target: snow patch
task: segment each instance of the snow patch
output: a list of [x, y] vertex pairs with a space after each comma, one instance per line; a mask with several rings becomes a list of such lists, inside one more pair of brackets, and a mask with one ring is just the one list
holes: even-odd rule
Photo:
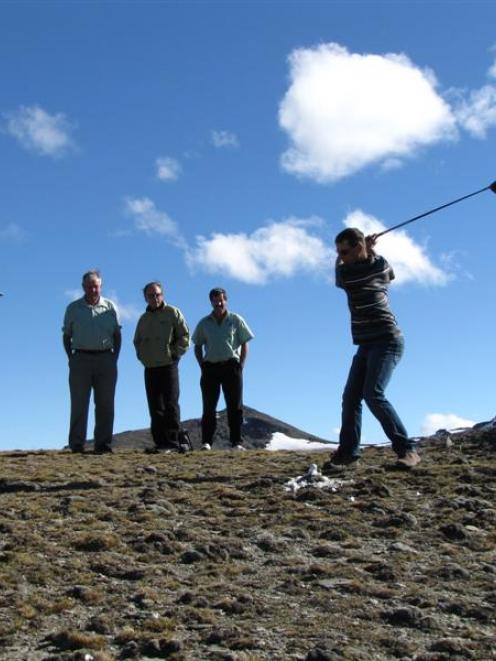
[[266, 449], [270, 451], [328, 451], [336, 448], [337, 444], [329, 442], [330, 443], [324, 443], [315, 441], [311, 441], [307, 439], [298, 439], [290, 437], [281, 432], [275, 432], [267, 446]]

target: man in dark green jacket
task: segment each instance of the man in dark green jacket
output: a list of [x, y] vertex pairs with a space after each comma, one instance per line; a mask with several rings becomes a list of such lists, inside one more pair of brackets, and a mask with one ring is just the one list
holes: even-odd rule
[[179, 360], [189, 347], [189, 330], [181, 311], [177, 308], [165, 303], [162, 285], [158, 282], [151, 282], [144, 287], [143, 291], [147, 306], [145, 313], [140, 317], [135, 332], [134, 341], [137, 357], [145, 368], [145, 386], [151, 421], [151, 432], [156, 449], [171, 450], [179, 449], [181, 441], [180, 436], [179, 380], [178, 367]]

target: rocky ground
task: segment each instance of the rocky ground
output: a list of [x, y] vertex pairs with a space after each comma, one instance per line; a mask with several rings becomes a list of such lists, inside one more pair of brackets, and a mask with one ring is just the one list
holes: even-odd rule
[[336, 491], [322, 491], [312, 487], [291, 493], [284, 489], [285, 482], [303, 472], [312, 461], [322, 465], [324, 455], [258, 451], [195, 453], [187, 455], [150, 455], [127, 449], [106, 456], [76, 455], [53, 452], [0, 454], [0, 658], [11, 661], [60, 659], [106, 661], [111, 659], [238, 660], [278, 660], [495, 659], [496, 556], [496, 492], [495, 431], [458, 435], [449, 449], [443, 441], [422, 446], [423, 463], [410, 473], [390, 469], [392, 457], [387, 448], [366, 448], [361, 465], [348, 471]]

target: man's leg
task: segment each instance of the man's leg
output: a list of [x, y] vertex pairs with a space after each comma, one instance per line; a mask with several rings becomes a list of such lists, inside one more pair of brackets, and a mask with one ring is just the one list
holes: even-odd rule
[[367, 373], [364, 389], [364, 398], [368, 407], [380, 423], [386, 435], [390, 439], [394, 451], [401, 457], [408, 451], [414, 449], [415, 445], [414, 441], [408, 438], [408, 434], [402, 422], [391, 403], [386, 398], [384, 393], [392, 375], [394, 369], [401, 358], [403, 351], [403, 338], [392, 341], [377, 343], [370, 348], [368, 356]]
[[161, 369], [161, 388], [163, 397], [164, 431], [176, 433], [180, 428], [180, 418], [179, 395], [180, 395], [178, 366], [177, 362], [170, 364]]
[[222, 366], [222, 388], [226, 404], [228, 425], [230, 432], [230, 442], [233, 447], [241, 444], [241, 428], [243, 420], [243, 406], [242, 402], [243, 382], [242, 370], [238, 361], [233, 360]]
[[86, 440], [88, 415], [92, 379], [91, 364], [83, 354], [72, 354], [69, 360], [69, 381], [71, 405], [70, 426], [68, 444], [72, 451], [83, 451]]
[[95, 364], [93, 381], [95, 408], [95, 423], [94, 438], [96, 451], [105, 450], [111, 448], [113, 430], [114, 414], [114, 401], [117, 378], [117, 365], [115, 355], [110, 352], [97, 356], [91, 357]]
[[346, 384], [344, 389], [342, 403], [342, 422], [339, 440], [339, 454], [344, 458], [357, 458], [359, 454], [360, 441], [361, 437], [362, 404], [364, 385], [367, 368], [367, 350], [360, 346], [353, 359]]
[[165, 444], [164, 429], [164, 410], [160, 373], [160, 368], [145, 368], [145, 387], [150, 417], [150, 429], [153, 440], [156, 447], [163, 447]]
[[202, 444], [209, 444], [211, 447], [216, 427], [216, 409], [220, 395], [220, 373], [219, 375], [220, 366], [212, 363], [204, 363], [202, 367], [202, 371], [200, 383], [202, 395], [203, 411], [201, 423], [202, 437]]

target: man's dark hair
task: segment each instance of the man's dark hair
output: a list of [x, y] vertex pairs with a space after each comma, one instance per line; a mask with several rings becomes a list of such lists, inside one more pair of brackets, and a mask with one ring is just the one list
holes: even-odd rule
[[342, 231], [336, 236], [335, 241], [336, 244], [341, 243], [347, 241], [351, 247], [356, 247], [360, 243], [365, 243], [365, 237], [362, 231], [357, 228], [347, 228]]
[[146, 293], [148, 288], [152, 286], [156, 286], [160, 288], [160, 289], [163, 294], [163, 287], [160, 281], [151, 281], [144, 286], [142, 291], [143, 291], [144, 296], [146, 297]]
[[225, 289], [218, 287], [217, 288], [213, 288], [209, 293], [209, 300], [212, 301], [214, 297], [223, 294], [227, 297], [227, 293]]

